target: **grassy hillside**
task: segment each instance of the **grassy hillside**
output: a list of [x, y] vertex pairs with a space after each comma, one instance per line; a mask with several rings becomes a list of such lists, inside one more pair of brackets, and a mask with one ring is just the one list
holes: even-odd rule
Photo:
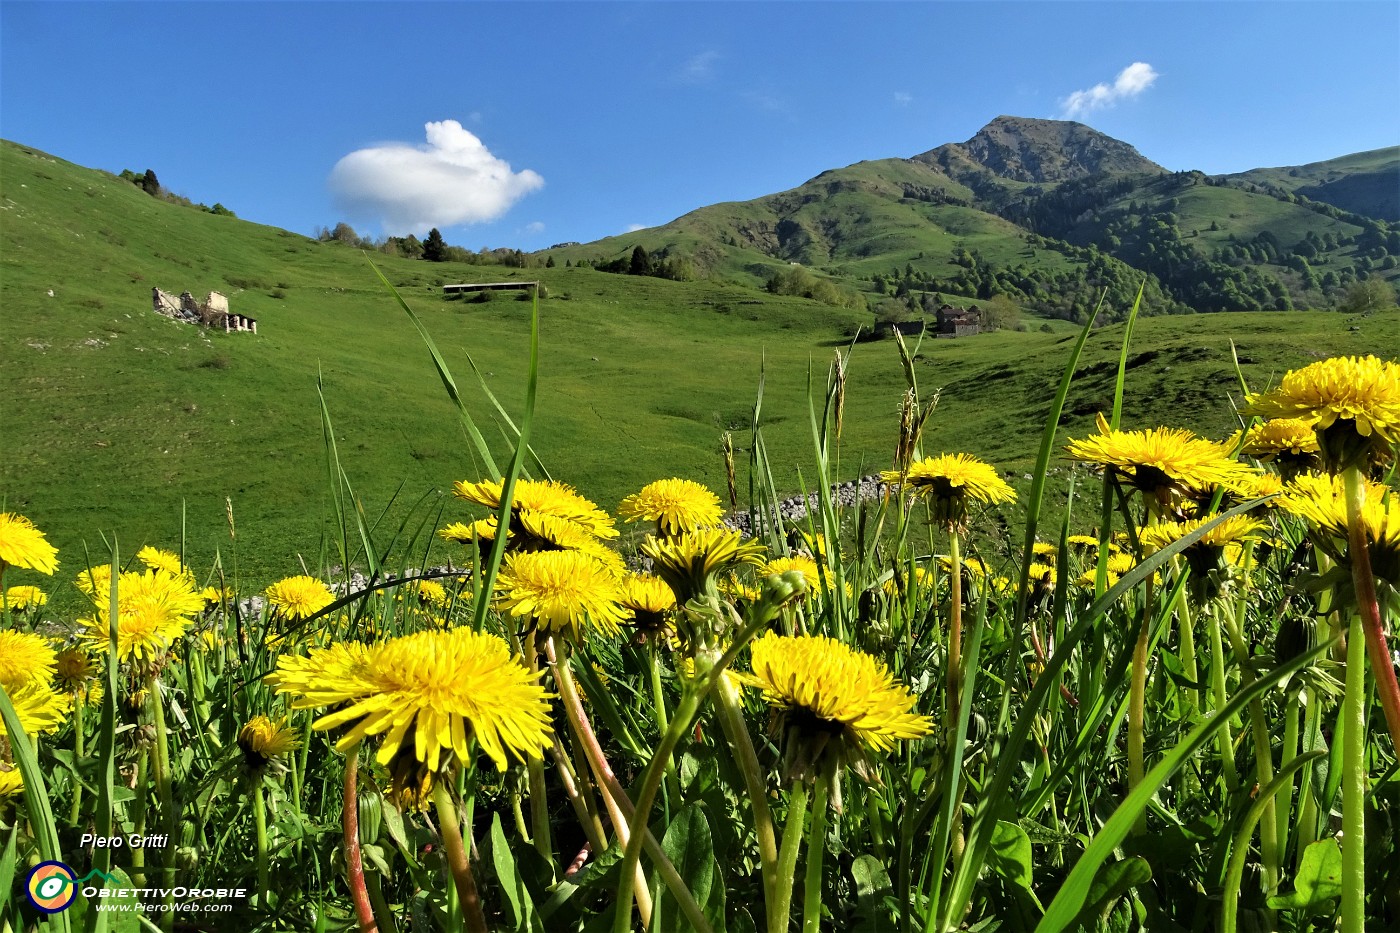
[[[157, 200], [113, 177], [6, 142], [0, 149], [0, 279], [5, 450], [0, 472], [4, 508], [32, 516], [64, 552], [65, 572], [80, 563], [82, 540], [100, 549], [99, 534], [117, 532], [127, 555], [146, 542], [174, 546], [185, 504], [190, 549], [200, 563], [228, 547], [224, 498], [232, 499], [244, 575], [264, 581], [315, 560], [330, 512], [316, 383], [321, 377], [343, 463], [371, 515], [401, 486], [406, 500], [482, 475], [418, 335], [355, 250]], [[832, 354], [869, 315], [714, 282], [682, 283], [575, 268], [511, 269], [374, 258], [423, 318], [456, 374], [469, 406], [493, 440], [489, 405], [470, 373], [468, 352], [509, 411], [519, 410], [530, 305], [503, 295], [484, 303], [443, 298], [441, 283], [540, 277], [551, 294], [541, 305], [541, 390], [534, 444], [551, 471], [608, 507], [649, 480], [675, 473], [725, 488], [718, 439], [728, 429], [743, 449], [761, 366], [765, 366], [764, 429], [780, 485], [794, 490], [811, 461], [806, 400], [808, 369], [820, 384]], [[1230, 427], [1230, 338], [1238, 344], [1249, 379], [1260, 384], [1315, 355], [1400, 345], [1395, 314], [1352, 321], [1330, 314], [1261, 314], [1161, 318], [1140, 325], [1127, 409], [1129, 424], [1173, 423], [1219, 434]], [[1049, 328], [922, 344], [917, 372], [924, 390], [944, 389], [925, 446], [986, 456], [1017, 477], [1027, 470], [1046, 401], [1063, 365], [1070, 332], [1059, 322]], [[903, 378], [893, 344], [878, 340], [854, 346], [841, 463], [848, 477], [886, 467], [894, 447]], [[258, 319], [258, 335], [210, 333], [150, 312], [150, 288], [226, 293], [233, 309]], [[1113, 326], [1095, 335], [1071, 401], [1070, 431], [1092, 430], [1092, 410], [1105, 401], [1121, 331]], [[466, 514], [449, 498], [441, 501], [449, 518]]]

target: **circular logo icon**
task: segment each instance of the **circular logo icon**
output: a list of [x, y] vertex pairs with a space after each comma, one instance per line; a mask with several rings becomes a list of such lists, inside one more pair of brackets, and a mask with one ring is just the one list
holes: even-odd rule
[[77, 896], [78, 888], [75, 876], [71, 868], [64, 863], [56, 861], [47, 861], [39, 864], [30, 871], [26, 884], [26, 893], [31, 904], [41, 912], [52, 914], [65, 910]]

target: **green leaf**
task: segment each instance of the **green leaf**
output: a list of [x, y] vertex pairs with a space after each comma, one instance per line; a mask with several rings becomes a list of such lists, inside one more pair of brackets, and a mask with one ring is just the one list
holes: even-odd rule
[[1030, 840], [1027, 834], [1019, 825], [1006, 821], [998, 821], [992, 833], [987, 865], [997, 874], [1028, 892], [1034, 898], [1032, 867], [1032, 853]]
[[[710, 899], [716, 868], [713, 855], [713, 844], [710, 829], [700, 804], [691, 803], [684, 807], [668, 827], [661, 842], [662, 849], [671, 860], [702, 911]], [[663, 930], [685, 933], [688, 929], [684, 914], [676, 907], [663, 912]]]
[[1308, 845], [1304, 850], [1294, 882], [1294, 890], [1290, 893], [1272, 896], [1268, 900], [1268, 907], [1275, 909], [1302, 909], [1307, 917], [1330, 912], [1331, 902], [1342, 895], [1341, 875], [1342, 867], [1342, 856], [1337, 840], [1330, 837]]
[[851, 867], [851, 872], [855, 885], [858, 905], [857, 913], [862, 919], [876, 920], [879, 903], [894, 890], [892, 882], [882, 861], [869, 853], [856, 858]]
[[541, 929], [533, 901], [518, 871], [502, 826], [500, 815], [495, 813], [490, 832], [491, 856], [494, 869], [511, 908], [516, 931], [528, 931]]
[[1102, 866], [1093, 881], [1084, 907], [1075, 921], [1089, 928], [1098, 927], [1097, 920], [1109, 904], [1135, 887], [1152, 880], [1151, 865], [1141, 856], [1133, 856], [1117, 862]]

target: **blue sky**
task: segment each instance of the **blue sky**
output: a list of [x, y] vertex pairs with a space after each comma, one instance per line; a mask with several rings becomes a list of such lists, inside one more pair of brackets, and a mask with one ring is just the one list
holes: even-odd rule
[[823, 171], [868, 159], [911, 156], [946, 142], [965, 140], [998, 114], [1078, 120], [1125, 141], [1167, 168], [1225, 172], [1314, 161], [1400, 142], [1400, 5], [1393, 2], [913, 3], [33, 3], [5, 0], [0, 5], [0, 134], [73, 162], [110, 171], [154, 169], [165, 186], [196, 201], [224, 203], [244, 218], [305, 233], [347, 219], [362, 233], [379, 234], [436, 224], [455, 245], [541, 249], [559, 241], [585, 241], [667, 221], [696, 207], [788, 189]]

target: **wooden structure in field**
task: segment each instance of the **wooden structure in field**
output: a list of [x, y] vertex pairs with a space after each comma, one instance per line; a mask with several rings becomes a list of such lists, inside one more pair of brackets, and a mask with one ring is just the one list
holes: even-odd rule
[[185, 291], [177, 298], [158, 288], [152, 288], [152, 307], [155, 312], [181, 322], [222, 329], [226, 332], [244, 332], [257, 333], [257, 320], [230, 311], [227, 297], [217, 292], [210, 292], [204, 302], [197, 302], [190, 291]]
[[537, 287], [539, 283], [535, 281], [513, 281], [511, 282], [476, 283], [464, 283], [444, 285], [443, 290], [445, 295], [454, 295], [487, 291], [520, 290], [529, 290]]

